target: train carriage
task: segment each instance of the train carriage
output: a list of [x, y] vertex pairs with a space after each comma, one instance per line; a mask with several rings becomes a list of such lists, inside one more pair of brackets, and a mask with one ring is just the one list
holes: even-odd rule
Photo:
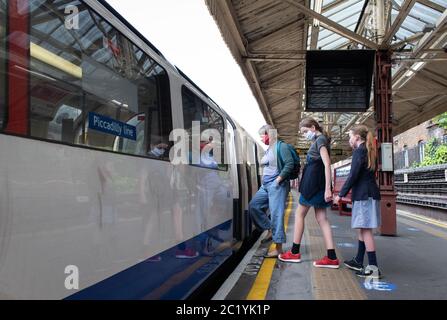
[[[251, 225], [247, 212], [248, 202], [259, 186], [259, 145], [236, 123], [183, 73], [168, 62], [158, 50], [104, 1], [38, 0], [0, 0], [0, 298], [19, 299], [176, 299], [188, 297], [226, 262], [250, 235]], [[199, 144], [201, 148], [213, 140], [214, 150], [220, 149], [220, 159], [209, 162], [194, 162], [186, 155], [187, 165], [172, 165], [169, 154], [175, 151], [172, 129], [182, 129], [192, 134], [192, 121], [199, 123], [200, 132], [212, 132]]]

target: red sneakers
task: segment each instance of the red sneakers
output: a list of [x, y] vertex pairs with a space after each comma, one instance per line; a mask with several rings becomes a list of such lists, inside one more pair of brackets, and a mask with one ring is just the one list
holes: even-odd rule
[[300, 253], [296, 254], [294, 254], [290, 251], [287, 251], [287, 252], [279, 254], [278, 257], [279, 260], [285, 262], [297, 263], [301, 262], [301, 255]]
[[190, 248], [188, 248], [184, 250], [177, 250], [176, 253], [176, 258], [184, 259], [188, 259], [195, 258], [200, 254], [197, 251]]
[[330, 259], [326, 256], [321, 259], [317, 261], [314, 261], [313, 264], [315, 267], [322, 268], [327, 268], [338, 269], [339, 267], [339, 261], [338, 259], [334, 260]]

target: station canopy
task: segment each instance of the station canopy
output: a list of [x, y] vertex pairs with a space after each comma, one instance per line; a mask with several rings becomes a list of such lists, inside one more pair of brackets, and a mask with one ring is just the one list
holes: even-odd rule
[[351, 154], [346, 135], [353, 125], [363, 123], [374, 128], [375, 124], [372, 90], [369, 108], [362, 112], [323, 112], [306, 109], [306, 55], [309, 50], [376, 50], [383, 49], [392, 51], [393, 121], [393, 134], [397, 135], [447, 110], [447, 0], [232, 0], [204, 0], [214, 18], [228, 47], [243, 73], [254, 95], [267, 122], [277, 127], [280, 138], [300, 149], [307, 149], [308, 144], [299, 133], [299, 120], [308, 116], [316, 118], [331, 135], [334, 160], [345, 158]]

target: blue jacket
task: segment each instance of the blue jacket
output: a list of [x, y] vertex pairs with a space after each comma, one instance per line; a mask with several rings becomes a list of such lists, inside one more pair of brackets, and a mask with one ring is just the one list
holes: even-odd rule
[[354, 150], [351, 163], [351, 169], [348, 177], [339, 194], [340, 197], [345, 197], [352, 187], [352, 201], [366, 200], [370, 197], [376, 200], [380, 200], [380, 192], [376, 182], [375, 176], [374, 172], [368, 169], [368, 162], [367, 149], [364, 143]]

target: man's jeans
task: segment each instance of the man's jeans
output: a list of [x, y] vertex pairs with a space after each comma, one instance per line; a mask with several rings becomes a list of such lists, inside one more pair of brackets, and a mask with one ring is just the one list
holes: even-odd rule
[[[249, 207], [250, 215], [258, 229], [265, 230], [271, 229], [273, 234], [272, 238], [274, 243], [286, 243], [286, 237], [284, 229], [284, 217], [285, 205], [290, 189], [290, 184], [288, 180], [284, 181], [279, 185], [277, 183], [275, 179], [272, 182], [262, 185], [250, 202]], [[270, 208], [271, 220], [267, 217], [266, 208]]]

